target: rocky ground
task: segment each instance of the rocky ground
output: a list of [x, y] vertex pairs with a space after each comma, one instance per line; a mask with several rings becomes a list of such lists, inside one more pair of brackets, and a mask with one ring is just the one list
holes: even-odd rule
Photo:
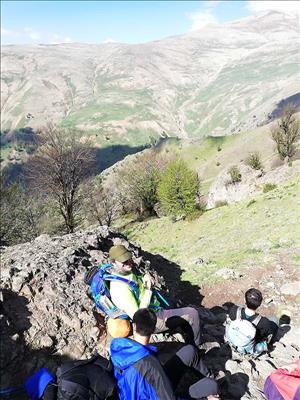
[[232, 203], [240, 201], [247, 198], [252, 198], [261, 192], [264, 185], [271, 184], [280, 185], [298, 176], [300, 172], [300, 162], [295, 161], [292, 168], [286, 164], [270, 170], [266, 172], [260, 170], [258, 171], [251, 168], [250, 166], [240, 163], [238, 167], [242, 176], [242, 181], [235, 184], [229, 184], [230, 177], [226, 169], [219, 173], [219, 174], [210, 188], [208, 197], [207, 208], [210, 209], [214, 207], [217, 202], [223, 202]]
[[[84, 273], [93, 265], [107, 259], [107, 251], [111, 245], [122, 243], [134, 252], [134, 257], [141, 270], [149, 268], [153, 271], [162, 287], [168, 287], [173, 297], [182, 299], [183, 303], [197, 306], [204, 325], [205, 344], [201, 350], [206, 361], [215, 372], [222, 370], [226, 375], [221, 381], [223, 399], [263, 399], [261, 392], [265, 378], [275, 368], [299, 358], [299, 327], [292, 325], [282, 325], [279, 332], [278, 339], [270, 353], [257, 359], [242, 359], [231, 353], [230, 349], [223, 344], [224, 324], [226, 317], [226, 301], [236, 301], [237, 280], [230, 278], [223, 283], [229, 288], [229, 281], [233, 290], [226, 290], [226, 286], [219, 285], [213, 292], [220, 295], [214, 297], [214, 301], [209, 293], [205, 293], [207, 298], [203, 301], [203, 294], [196, 285], [180, 281], [181, 271], [179, 266], [158, 255], [153, 255], [127, 242], [126, 238], [114, 231], [102, 227], [91, 230], [63, 236], [51, 237], [43, 235], [31, 242], [3, 249], [2, 253], [0, 322], [1, 326], [1, 388], [18, 384], [34, 371], [44, 365], [54, 372], [57, 365], [66, 360], [88, 357], [96, 350], [104, 355], [109, 340], [105, 333], [104, 319], [96, 310], [87, 293], [87, 288], [83, 281]], [[276, 279], [274, 288], [270, 288], [274, 293], [273, 301], [281, 301], [282, 293], [276, 294]], [[276, 269], [266, 284], [273, 281], [272, 276], [280, 278], [280, 267]], [[258, 271], [257, 279], [267, 279]], [[287, 297], [293, 288], [289, 287]], [[206, 308], [200, 306], [205, 303]]]

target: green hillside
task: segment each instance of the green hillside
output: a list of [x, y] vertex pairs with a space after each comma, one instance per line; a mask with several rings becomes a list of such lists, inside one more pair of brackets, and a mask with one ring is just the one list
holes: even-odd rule
[[[299, 178], [267, 193], [258, 195], [254, 200], [247, 200], [205, 212], [202, 216], [192, 222], [184, 221], [173, 222], [167, 217], [134, 224], [126, 229], [124, 233], [133, 241], [139, 244], [147, 251], [160, 254], [181, 266], [184, 271], [182, 279], [191, 281], [192, 283], [209, 285], [214, 283], [219, 279], [213, 273], [219, 269], [225, 267], [239, 270], [250, 265], [266, 266], [272, 264], [277, 256], [289, 248], [291, 260], [285, 261], [300, 263], [296, 251], [299, 244], [295, 242], [299, 234], [299, 188], [300, 180]], [[201, 267], [195, 263], [200, 257], [205, 261]]]
[[231, 164], [237, 164], [246, 159], [250, 152], [257, 151], [261, 154], [261, 158], [265, 168], [265, 170], [269, 170], [278, 158], [274, 149], [274, 143], [271, 139], [270, 130], [270, 126], [267, 125], [251, 131], [241, 133], [237, 135], [227, 136], [220, 136], [216, 137], [210, 136], [205, 138], [201, 141], [188, 142], [172, 140], [168, 141], [160, 146], [159, 150], [163, 155], [172, 154], [184, 159], [191, 168], [198, 171], [201, 182], [202, 193], [207, 193], [210, 185], [221, 170], [227, 169]]

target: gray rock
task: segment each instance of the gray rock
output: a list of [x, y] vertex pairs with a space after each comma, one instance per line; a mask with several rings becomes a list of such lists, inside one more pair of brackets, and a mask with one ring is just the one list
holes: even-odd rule
[[239, 272], [229, 268], [223, 268], [219, 270], [214, 274], [217, 276], [227, 280], [228, 279], [237, 279], [243, 276], [242, 275], [240, 272]]
[[11, 286], [13, 291], [18, 293], [21, 288], [23, 284], [23, 279], [20, 277], [14, 277], [12, 281], [11, 282]]
[[49, 337], [51, 336], [45, 335], [40, 339], [40, 345], [43, 349], [43, 347], [47, 347], [47, 348], [52, 346], [53, 344], [53, 340]]
[[284, 284], [280, 289], [281, 293], [286, 295], [295, 296], [299, 294], [300, 292], [300, 281], [295, 281], [297, 282], [292, 282]]
[[204, 262], [203, 258], [198, 258], [195, 260], [195, 264], [198, 265], [203, 265], [204, 263]]
[[291, 246], [294, 242], [292, 239], [286, 238], [280, 238], [278, 242], [278, 245], [281, 247], [287, 247]]
[[256, 240], [252, 245], [252, 249], [253, 251], [262, 252], [268, 252], [272, 247], [272, 243], [268, 240]]

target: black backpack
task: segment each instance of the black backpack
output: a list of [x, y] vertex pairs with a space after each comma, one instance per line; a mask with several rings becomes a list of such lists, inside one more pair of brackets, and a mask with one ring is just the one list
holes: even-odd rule
[[68, 362], [61, 365], [57, 370], [57, 400], [104, 400], [109, 398], [113, 399], [117, 399], [117, 385], [113, 373], [111, 364], [109, 361], [97, 354], [88, 360], [81, 360]]

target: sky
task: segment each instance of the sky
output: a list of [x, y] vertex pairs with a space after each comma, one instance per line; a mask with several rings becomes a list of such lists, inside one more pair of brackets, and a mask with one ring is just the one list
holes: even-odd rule
[[204, 28], [207, 24], [228, 22], [271, 10], [275, 10], [299, 15], [300, 5], [299, 1], [225, 0], [191, 1], [56, 1], [21, 1], [1, 0], [1, 45], [12, 44], [65, 43], [77, 42], [88, 43], [107, 43], [111, 42], [134, 43], [142, 43], [176, 35], [184, 34], [191, 31]]

